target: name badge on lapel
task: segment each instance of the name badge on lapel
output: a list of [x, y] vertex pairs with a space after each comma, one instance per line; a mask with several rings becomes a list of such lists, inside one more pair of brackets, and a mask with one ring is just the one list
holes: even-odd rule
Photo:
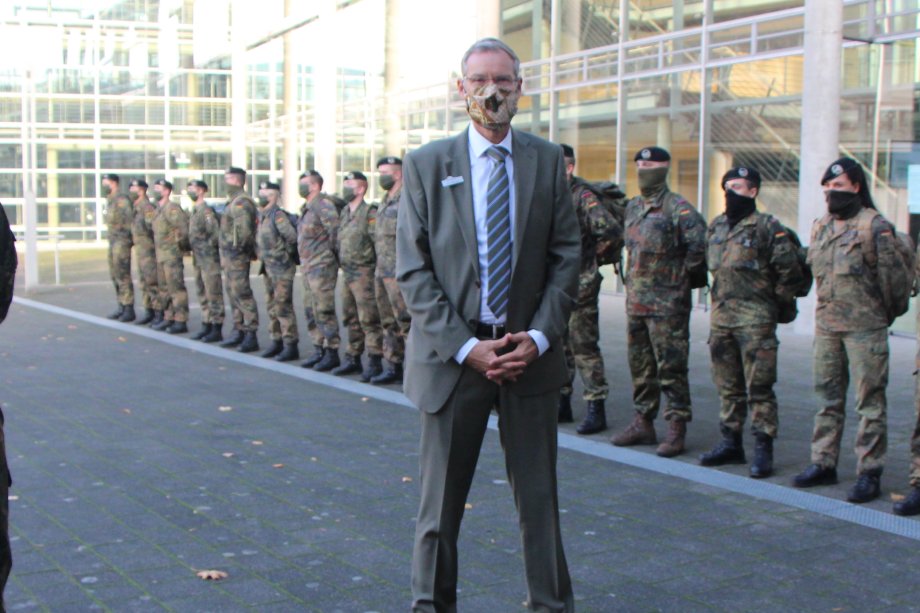
[[464, 178], [461, 176], [449, 176], [442, 180], [441, 183], [443, 187], [451, 187], [455, 185], [461, 184], [464, 182]]

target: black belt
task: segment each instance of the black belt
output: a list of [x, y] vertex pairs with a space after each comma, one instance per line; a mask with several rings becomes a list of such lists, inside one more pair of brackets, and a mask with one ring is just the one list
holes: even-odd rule
[[502, 338], [506, 333], [506, 328], [504, 324], [489, 324], [478, 322], [476, 323], [475, 336], [481, 340], [493, 340]]

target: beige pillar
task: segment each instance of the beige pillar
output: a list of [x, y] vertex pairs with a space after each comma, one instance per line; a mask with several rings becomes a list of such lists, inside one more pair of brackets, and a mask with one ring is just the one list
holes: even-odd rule
[[[313, 122], [315, 131], [314, 148], [315, 169], [325, 178], [324, 191], [333, 192], [339, 188], [336, 178], [337, 162], [337, 80], [338, 66], [336, 53], [331, 53], [314, 64], [314, 115]], [[340, 35], [332, 25], [335, 17], [336, 0], [317, 0], [318, 21], [317, 36], [320, 40], [317, 49], [334, 49], [341, 44]]]
[[477, 31], [476, 32], [477, 39], [488, 37], [493, 37], [497, 38], [501, 36], [501, 4], [500, 0], [476, 0]]
[[[298, 178], [300, 174], [298, 148], [298, 122], [297, 85], [297, 64], [293, 54], [293, 45], [292, 36], [290, 32], [283, 35], [283, 118], [281, 124], [284, 128], [282, 136], [283, 148], [283, 154], [282, 201], [287, 209], [295, 209], [300, 200], [298, 193]], [[284, 0], [284, 11], [285, 17], [291, 17], [294, 0]]]
[[384, 154], [401, 156], [407, 146], [406, 133], [402, 126], [403, 110], [399, 100], [400, 85], [398, 78], [398, 66], [399, 62], [398, 53], [401, 40], [407, 40], [402, 34], [400, 27], [402, 20], [402, 0], [386, 0], [385, 62], [384, 67]]
[[245, 44], [247, 35], [247, 25], [242, 20], [242, 3], [246, 0], [234, 0], [229, 9], [231, 13], [231, 97], [232, 101], [231, 114], [231, 164], [238, 167], [247, 168], [248, 164], [247, 160], [246, 135], [248, 107], [247, 98], [247, 73]]
[[47, 206], [48, 216], [48, 227], [53, 231], [60, 226], [59, 184], [58, 163], [58, 151], [56, 147], [48, 145], [46, 151], [47, 158], [46, 167], [47, 194], [48, 202]]

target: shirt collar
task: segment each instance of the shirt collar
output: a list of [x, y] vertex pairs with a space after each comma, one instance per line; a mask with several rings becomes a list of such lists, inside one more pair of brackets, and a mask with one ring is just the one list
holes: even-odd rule
[[[477, 131], [471, 123], [468, 128], [469, 140], [469, 146], [471, 155], [471, 159], [476, 159], [484, 155], [487, 150], [494, 145]], [[505, 138], [497, 145], [507, 149], [509, 157], [512, 153], [512, 132], [510, 129]]]

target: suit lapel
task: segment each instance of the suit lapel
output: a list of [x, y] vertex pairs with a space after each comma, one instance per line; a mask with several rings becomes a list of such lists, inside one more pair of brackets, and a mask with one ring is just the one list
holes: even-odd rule
[[444, 161], [443, 175], [442, 180], [451, 177], [462, 177], [464, 182], [447, 187], [441, 187], [448, 192], [457, 213], [458, 224], [469, 254], [477, 279], [480, 275], [477, 237], [473, 207], [472, 178], [469, 154], [468, 130], [464, 130], [461, 134], [457, 135], [451, 148], [450, 157]]
[[512, 130], [515, 196], [515, 233], [514, 237], [512, 267], [516, 266], [528, 220], [532, 207], [531, 205], [536, 177], [537, 163], [535, 150], [525, 139], [520, 137], [518, 132]]

